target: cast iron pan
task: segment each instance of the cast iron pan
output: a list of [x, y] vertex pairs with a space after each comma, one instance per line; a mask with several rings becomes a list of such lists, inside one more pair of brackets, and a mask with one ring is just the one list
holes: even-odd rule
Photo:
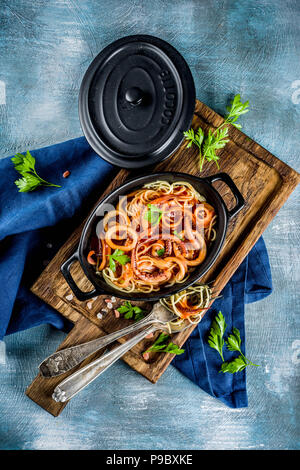
[[[103, 199], [90, 215], [83, 229], [77, 251], [66, 261], [62, 264], [61, 269], [62, 273], [78, 300], [85, 301], [95, 296], [102, 295], [113, 295], [123, 299], [128, 299], [142, 301], [156, 301], [161, 298], [170, 296], [190, 286], [200, 279], [211, 267], [215, 261], [221, 249], [225, 239], [228, 222], [231, 219], [241, 210], [244, 205], [244, 199], [232, 180], [226, 173], [220, 173], [209, 177], [201, 178], [191, 175], [183, 173], [162, 172], [149, 175], [137, 177], [126, 182]], [[120, 196], [124, 196], [136, 189], [140, 188], [145, 184], [158, 180], [165, 180], [171, 183], [178, 181], [185, 181], [191, 184], [202, 195], [206, 198], [207, 202], [215, 208], [217, 216], [216, 230], [217, 234], [213, 243], [204, 262], [195, 269], [184, 283], [162, 288], [159, 292], [149, 293], [125, 293], [108, 285], [98, 274], [97, 276], [94, 269], [87, 261], [87, 256], [90, 249], [90, 243], [91, 237], [95, 232], [96, 225], [103, 216], [103, 208], [104, 204], [116, 205]], [[87, 292], [83, 292], [76, 284], [70, 273], [70, 266], [77, 261], [79, 262], [85, 274], [94, 287], [93, 291]], [[212, 185], [212, 183], [219, 180], [223, 181], [230, 189], [235, 199], [236, 204], [233, 209], [228, 210], [222, 198], [216, 189]], [[98, 214], [102, 214], [101, 218]]]

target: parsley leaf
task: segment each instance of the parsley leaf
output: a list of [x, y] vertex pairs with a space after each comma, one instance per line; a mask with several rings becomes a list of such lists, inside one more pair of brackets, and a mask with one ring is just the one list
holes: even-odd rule
[[223, 354], [222, 349], [223, 351], [224, 341], [223, 336], [226, 328], [227, 326], [225, 322], [225, 318], [224, 317], [220, 311], [213, 321], [211, 326], [210, 333], [208, 340], [208, 343], [210, 346], [218, 351], [222, 359], [222, 361], [224, 361]]
[[119, 264], [124, 265], [129, 262], [130, 262], [130, 258], [125, 254], [123, 253], [125, 252], [119, 249], [116, 249], [113, 254], [112, 253], [109, 257], [109, 262], [110, 268], [114, 273], [116, 269], [116, 262], [121, 263]]
[[227, 373], [225, 372], [227, 372], [232, 374], [240, 371], [244, 370], [247, 366], [248, 365], [244, 359], [243, 356], [239, 356], [230, 362], [223, 362], [222, 366], [221, 364], [221, 369], [219, 372]]
[[138, 321], [145, 317], [146, 312], [139, 307], [137, 306], [133, 306], [129, 301], [125, 301], [124, 304], [117, 309], [118, 310], [120, 314], [124, 314], [124, 318], [129, 319], [133, 318], [136, 321]]
[[116, 271], [116, 264], [112, 256], [110, 254], [109, 259], [109, 265], [110, 269], [114, 272]]
[[109, 264], [110, 268], [114, 273], [116, 270], [116, 262], [120, 263], [121, 265], [125, 265], [126, 263], [130, 262], [130, 258], [121, 250], [120, 249], [116, 249], [113, 254], [112, 253], [109, 257]]
[[184, 133], [184, 135], [189, 142], [187, 146], [187, 148], [190, 148], [191, 147], [193, 143], [199, 147], [200, 150], [201, 148], [201, 146], [204, 139], [204, 134], [203, 130], [199, 127], [197, 132], [196, 135], [193, 128], [192, 128]]
[[178, 355], [182, 354], [185, 350], [184, 349], [180, 349], [175, 343], [169, 342], [167, 345], [167, 340], [168, 340], [170, 336], [168, 334], [162, 333], [160, 335], [151, 347], [148, 348], [143, 354], [147, 353], [151, 351], [172, 353], [173, 354]]
[[236, 351], [240, 352], [240, 355], [230, 362], [226, 362], [222, 364], [220, 372], [226, 372], [233, 373], [241, 371], [249, 365], [259, 367], [259, 365], [253, 363], [248, 359], [244, 355], [241, 350], [241, 341], [240, 332], [237, 328], [233, 327], [232, 335], [231, 333], [225, 342], [229, 351]]
[[239, 124], [235, 123], [238, 118], [249, 111], [249, 101], [244, 102], [243, 104], [240, 100], [240, 94], [237, 94], [231, 102], [231, 106], [226, 107], [226, 108], [228, 112], [225, 118], [225, 121], [240, 129], [242, 126]]
[[147, 206], [148, 208], [144, 215], [144, 219], [148, 221], [152, 226], [157, 225], [160, 221], [163, 213], [160, 208], [156, 206], [149, 203]]
[[237, 351], [241, 352], [240, 345], [241, 347], [241, 342], [240, 333], [238, 329], [234, 327], [233, 328], [233, 334], [229, 335], [226, 341], [226, 344], [229, 351]]
[[215, 151], [225, 147], [226, 143], [229, 141], [228, 136], [228, 127], [223, 127], [231, 124], [235, 127], [240, 129], [241, 125], [236, 123], [238, 118], [249, 111], [249, 100], [242, 104], [240, 94], [237, 94], [231, 102], [230, 106], [226, 107], [227, 111], [224, 122], [218, 128], [213, 131], [210, 128], [206, 138], [204, 132], [199, 126], [197, 133], [192, 128], [185, 132], [184, 131], [184, 136], [188, 143], [187, 148], [190, 148], [194, 143], [199, 149], [199, 160], [200, 172], [202, 171], [205, 160], [209, 162], [213, 161], [217, 166], [219, 168], [218, 162], [219, 158]]
[[40, 180], [33, 174], [27, 173], [23, 178], [19, 178], [19, 179], [15, 181], [15, 183], [19, 190], [19, 192], [27, 192], [35, 190], [40, 184]]
[[224, 128], [222, 129], [218, 129], [214, 132], [210, 129], [206, 138], [203, 145], [203, 154], [200, 158], [200, 171], [202, 171], [203, 166], [205, 159], [210, 162], [210, 161], [214, 161], [218, 168], [219, 168], [218, 162], [219, 158], [216, 154], [216, 150], [223, 148], [229, 140], [227, 137], [228, 135], [228, 128]]
[[28, 150], [25, 155], [18, 153], [13, 157], [11, 159], [14, 165], [15, 170], [20, 173], [22, 177], [15, 181], [15, 183], [19, 190], [19, 192], [27, 192], [35, 190], [39, 186], [48, 186], [61, 187], [61, 186], [46, 181], [41, 178], [37, 173], [35, 169], [35, 159]]
[[257, 367], [261, 367], [258, 365], [253, 363], [248, 359], [241, 353], [241, 354], [230, 362], [224, 362], [221, 366], [221, 370], [218, 372], [221, 372], [226, 373], [224, 372], [235, 373], [241, 371], [250, 365]]
[[35, 160], [33, 156], [31, 155], [29, 151], [27, 151], [25, 155], [21, 154], [22, 153], [17, 153], [11, 160], [14, 164], [15, 170], [19, 172], [22, 175], [27, 172], [34, 171], [35, 167]]
[[158, 256], [162, 256], [164, 253], [165, 252], [165, 248], [160, 248], [162, 249], [157, 250], [157, 254]]

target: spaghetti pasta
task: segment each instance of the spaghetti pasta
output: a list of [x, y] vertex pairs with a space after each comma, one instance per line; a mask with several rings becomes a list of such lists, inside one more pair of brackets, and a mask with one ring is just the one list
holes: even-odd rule
[[169, 310], [176, 314], [178, 316], [178, 320], [171, 322], [172, 325], [180, 327], [186, 319], [192, 324], [196, 324], [200, 322], [205, 312], [209, 308], [211, 301], [211, 288], [207, 285], [197, 284], [197, 283], [192, 286], [167, 298], [160, 299], [160, 303]]
[[[110, 285], [123, 292], [142, 292], [146, 293], [158, 291], [163, 287], [167, 287], [185, 282], [193, 270], [205, 260], [210, 245], [216, 237], [215, 225], [216, 221], [215, 209], [195, 189], [191, 184], [181, 181], [170, 183], [166, 181], [157, 181], [146, 184], [140, 188], [120, 198], [118, 204], [103, 217], [96, 229], [98, 243], [91, 245], [87, 260], [101, 277]], [[184, 308], [177, 298], [175, 305], [180, 306], [182, 315], [186, 315], [193, 321], [193, 309], [188, 303]]]

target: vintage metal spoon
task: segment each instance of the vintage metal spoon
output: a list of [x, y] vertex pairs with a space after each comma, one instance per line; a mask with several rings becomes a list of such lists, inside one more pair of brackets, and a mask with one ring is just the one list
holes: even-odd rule
[[143, 319], [138, 322], [120, 330], [96, 339], [85, 343], [58, 351], [48, 357], [38, 366], [42, 376], [48, 378], [60, 375], [66, 372], [82, 362], [86, 358], [92, 354], [116, 340], [143, 327], [156, 323], [161, 327], [171, 321], [178, 317], [166, 309], [159, 303], [155, 303], [151, 312]]
[[156, 323], [143, 330], [127, 341], [114, 349], [106, 353], [98, 359], [92, 362], [83, 368], [71, 375], [60, 383], [54, 390], [52, 397], [56, 402], [64, 402], [70, 399], [100, 375], [135, 345], [143, 339], [149, 334], [158, 330], [162, 330], [171, 333], [176, 333], [187, 328], [190, 324], [184, 326], [180, 328], [165, 324], [161, 323]]

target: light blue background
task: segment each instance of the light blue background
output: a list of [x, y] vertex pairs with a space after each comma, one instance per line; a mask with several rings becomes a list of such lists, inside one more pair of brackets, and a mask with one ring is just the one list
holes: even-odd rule
[[[296, 0], [255, 1], [243, 0], [153, 0], [149, 1], [91, 0], [0, 0], [0, 151], [2, 157], [21, 151], [40, 147], [82, 135], [77, 112], [78, 91], [84, 72], [95, 55], [117, 38], [136, 33], [152, 34], [168, 41], [184, 55], [193, 73], [198, 98], [222, 114], [230, 97], [237, 92], [250, 101], [250, 111], [242, 120], [244, 132], [299, 172], [300, 98], [300, 2]], [[4, 338], [7, 351], [0, 343], [0, 449], [299, 449], [299, 372], [300, 350], [299, 310], [299, 191], [296, 189], [264, 234], [269, 253], [274, 283], [274, 293], [265, 300], [246, 307], [247, 354], [262, 367], [249, 369], [247, 376], [249, 403], [248, 409], [232, 410], [203, 392], [171, 366], [155, 386], [122, 363], [118, 363], [71, 401], [58, 418], [53, 418], [24, 395], [25, 390], [37, 373], [37, 366], [44, 357], [52, 353], [63, 339], [64, 334], [46, 326], [40, 327]]]

